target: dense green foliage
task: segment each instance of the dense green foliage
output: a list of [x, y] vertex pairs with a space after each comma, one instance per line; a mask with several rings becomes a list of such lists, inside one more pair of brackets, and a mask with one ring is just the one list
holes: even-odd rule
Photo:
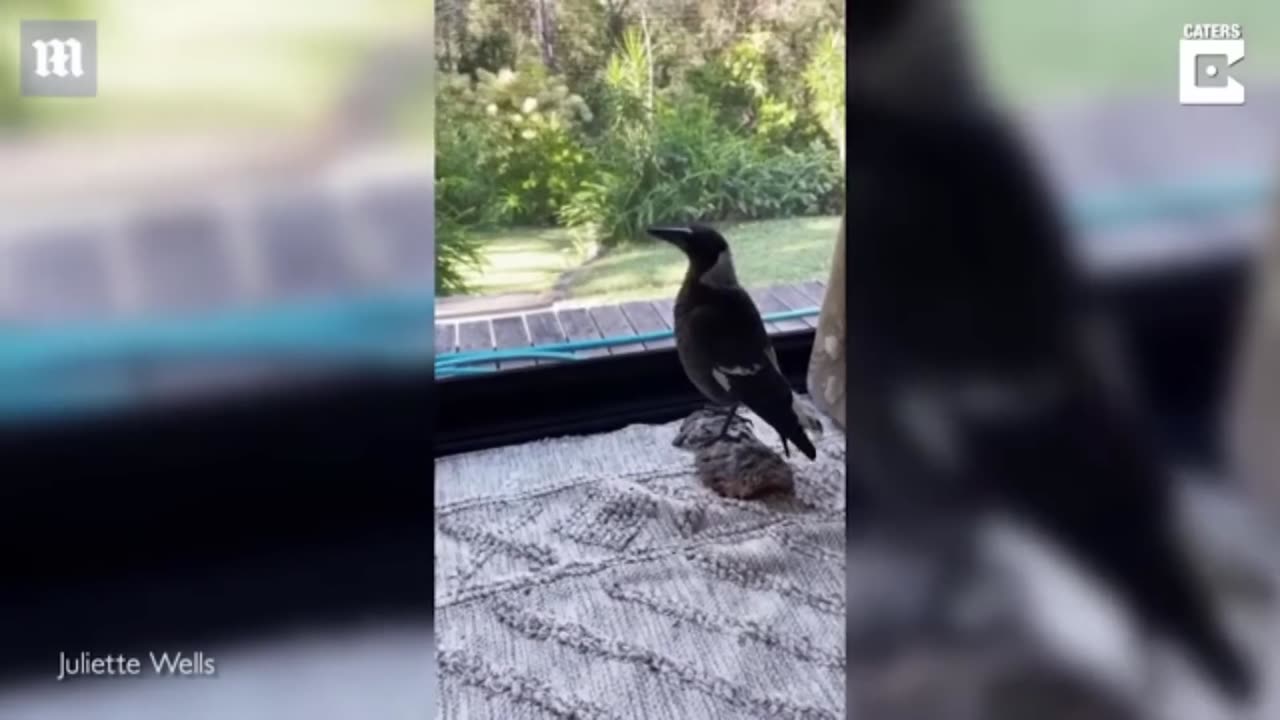
[[465, 229], [506, 225], [563, 225], [587, 240], [613, 245], [639, 237], [644, 226], [655, 222], [719, 221], [811, 215], [838, 211], [843, 185], [840, 156], [843, 146], [843, 4], [798, 0], [716, 0], [629, 2], [625, 0], [514, 0], [482, 3], [443, 0], [437, 4], [437, 48], [440, 73], [436, 120], [438, 244], [442, 249], [442, 290], [460, 291], [449, 267], [456, 247], [473, 260], [476, 249]]

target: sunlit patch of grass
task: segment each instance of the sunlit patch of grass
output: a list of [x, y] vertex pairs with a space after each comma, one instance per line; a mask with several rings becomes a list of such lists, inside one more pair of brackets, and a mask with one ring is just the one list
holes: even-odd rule
[[[838, 215], [761, 221], [721, 226], [721, 230], [728, 239], [732, 248], [739, 277], [744, 285], [751, 287], [827, 279], [839, 222]], [[611, 252], [586, 266], [576, 275], [569, 291], [574, 298], [594, 298], [612, 300], [648, 299], [674, 296], [685, 274], [685, 258], [673, 247], [655, 239], [651, 242], [642, 241]]]
[[492, 295], [514, 293], [538, 293], [550, 291], [561, 274], [579, 265], [584, 259], [583, 254], [567, 230], [559, 228], [509, 228], [497, 231], [476, 232], [485, 264], [481, 268], [468, 271], [466, 281], [470, 295]]
[[[563, 273], [576, 269], [567, 290], [570, 297], [616, 301], [673, 297], [685, 273], [685, 258], [674, 247], [657, 240], [642, 240], [608, 252], [583, 266], [583, 251], [575, 244], [569, 231], [561, 228], [515, 228], [479, 233], [485, 268], [471, 272], [467, 279], [472, 295], [490, 295], [506, 293], [537, 293], [550, 291]], [[738, 274], [743, 284], [751, 287], [827, 279], [840, 217], [822, 216], [741, 223], [721, 226], [733, 249]]]

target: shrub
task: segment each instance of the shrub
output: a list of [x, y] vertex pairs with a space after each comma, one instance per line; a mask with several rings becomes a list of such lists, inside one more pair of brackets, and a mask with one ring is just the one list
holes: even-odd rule
[[438, 154], [462, 154], [461, 172], [472, 177], [466, 181], [470, 204], [475, 215], [474, 223], [548, 224], [555, 220], [557, 212], [589, 172], [589, 157], [581, 144], [579, 125], [590, 120], [593, 114], [580, 97], [571, 93], [562, 80], [549, 75], [537, 64], [525, 64], [517, 70], [503, 69], [495, 73], [479, 69], [474, 80], [462, 75], [451, 75], [440, 83], [449, 90], [441, 95], [437, 136]]
[[846, 104], [845, 43], [843, 34], [831, 30], [820, 38], [815, 47], [804, 73], [804, 79], [811, 96], [810, 109], [843, 156], [845, 145], [845, 112]]
[[440, 82], [435, 141], [436, 152], [435, 213], [435, 286], [440, 295], [460, 294], [469, 290], [464, 280], [466, 270], [479, 270], [483, 263], [478, 243], [469, 231], [469, 227], [490, 225], [498, 220], [491, 201], [498, 191], [488, 174], [475, 172], [476, 161], [492, 144], [488, 127], [471, 112], [471, 104], [462, 101], [470, 90], [469, 81], [459, 76], [444, 76]]
[[[844, 185], [840, 159], [843, 148], [843, 36], [822, 26], [776, 24], [741, 36], [726, 26], [723, 41], [699, 49], [696, 41], [680, 46], [686, 62], [673, 63], [671, 29], [647, 36], [634, 26], [607, 30], [617, 43], [594, 75], [587, 71], [591, 47], [575, 44], [574, 77], [592, 99], [591, 107], [558, 76], [535, 60], [493, 72], [480, 68], [471, 76], [457, 76], [439, 101], [438, 148], [441, 158], [441, 187], [452, 219], [468, 226], [559, 223], [572, 229], [579, 240], [615, 244], [641, 236], [646, 226], [658, 222], [741, 220], [838, 212]], [[596, 18], [600, 12], [583, 6], [581, 13]]]
[[706, 97], [688, 94], [673, 101], [658, 98], [651, 133], [632, 132], [630, 144], [606, 140], [596, 147], [597, 178], [584, 184], [561, 214], [562, 222], [608, 245], [640, 237], [645, 227], [656, 222], [737, 220], [828, 212], [838, 208], [842, 183], [838, 160], [828, 145], [818, 141], [796, 150], [726, 128]]
[[465, 293], [470, 289], [465, 280], [465, 273], [467, 269], [476, 270], [482, 267], [483, 261], [478, 242], [465, 225], [449, 217], [437, 213], [435, 227], [435, 290], [438, 295], [445, 296]]

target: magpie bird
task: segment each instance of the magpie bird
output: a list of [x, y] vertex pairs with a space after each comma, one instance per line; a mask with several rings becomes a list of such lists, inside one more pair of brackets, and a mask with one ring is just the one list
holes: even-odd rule
[[1243, 702], [1255, 693], [1255, 670], [1231, 639], [1178, 534], [1173, 480], [1156, 449], [1138, 394], [1132, 390], [1104, 316], [1071, 257], [1066, 225], [1018, 135], [996, 110], [930, 115], [855, 99], [850, 107], [847, 281], [848, 451], [853, 480], [864, 488], [865, 498], [907, 516], [924, 508], [944, 514], [997, 511], [1021, 518], [1065, 550], [1119, 596], [1146, 630], [1177, 642], [1224, 693]]
[[795, 405], [797, 400], [781, 371], [757, 307], [737, 280], [729, 245], [720, 233], [707, 225], [695, 224], [682, 227], [649, 227], [646, 232], [679, 248], [688, 258], [688, 270], [675, 302], [674, 315], [677, 351], [684, 370], [695, 387], [715, 405], [728, 408], [720, 436], [727, 433], [740, 405], [746, 405], [781, 435], [784, 453], [789, 457], [788, 440], [812, 461], [817, 451], [807, 435]]

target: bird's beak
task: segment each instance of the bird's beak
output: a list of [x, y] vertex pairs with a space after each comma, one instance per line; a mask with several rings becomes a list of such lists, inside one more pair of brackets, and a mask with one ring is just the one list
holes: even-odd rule
[[646, 229], [647, 234], [668, 242], [674, 245], [682, 250], [686, 250], [688, 246], [688, 241], [692, 234], [692, 230], [687, 227], [670, 226], [668, 227], [650, 227]]

